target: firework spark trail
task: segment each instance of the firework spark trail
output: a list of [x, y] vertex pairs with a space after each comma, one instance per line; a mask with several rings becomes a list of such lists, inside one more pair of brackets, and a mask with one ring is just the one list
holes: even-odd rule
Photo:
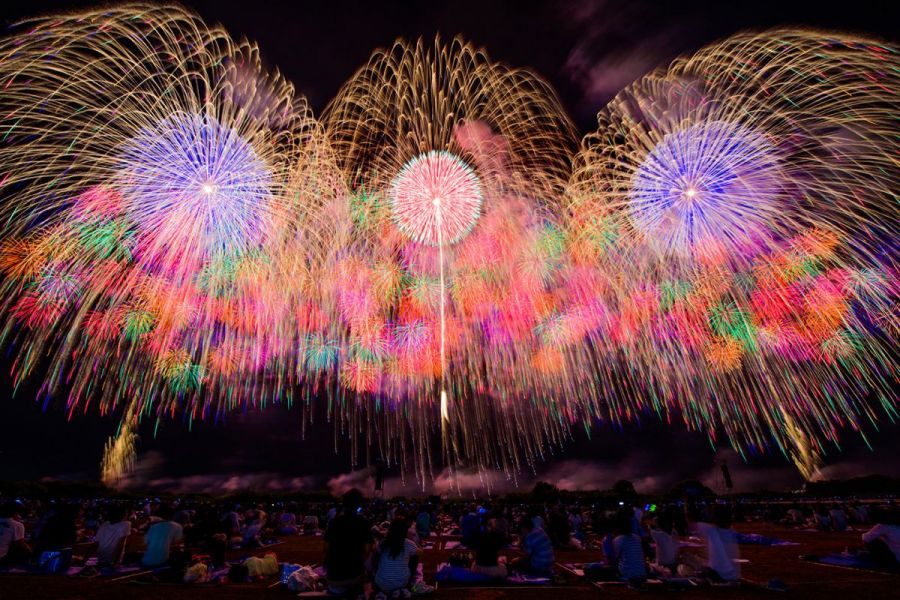
[[345, 195], [321, 130], [286, 80], [262, 71], [255, 46], [234, 43], [221, 28], [209, 28], [183, 8], [128, 5], [107, 10], [28, 21], [0, 42], [0, 79], [3, 83], [0, 159], [5, 174], [3, 195], [4, 313], [10, 316], [2, 335], [20, 351], [12, 367], [16, 384], [38, 368], [48, 373], [39, 395], [65, 395], [70, 414], [96, 400], [102, 413], [124, 410], [121, 432], [108, 448], [103, 473], [115, 473], [128, 456], [136, 418], [182, 415], [186, 421], [220, 415], [237, 406], [263, 406], [269, 401], [290, 401], [290, 387], [304, 377], [294, 369], [294, 353], [305, 335], [320, 335], [322, 323], [311, 324], [292, 307], [315, 298], [314, 271], [325, 262], [319, 253], [331, 245], [330, 204]]
[[[401, 274], [388, 297], [380, 294], [377, 303], [356, 304], [362, 311], [349, 318], [352, 337], [353, 319], [379, 322], [387, 330], [402, 330], [404, 341], [416, 322], [432, 332], [413, 357], [404, 350], [373, 361], [381, 374], [377, 396], [420, 407], [427, 398], [440, 397], [439, 423], [444, 454], [451, 467], [501, 465], [511, 471], [541, 455], [545, 428], [559, 441], [565, 435], [556, 423], [534, 427], [540, 418], [506, 382], [527, 376], [535, 308], [543, 305], [546, 293], [537, 282], [548, 272], [539, 238], [554, 219], [555, 201], [563, 187], [568, 166], [560, 160], [573, 148], [572, 129], [550, 89], [533, 75], [491, 63], [484, 54], [457, 40], [448, 46], [396, 45], [390, 51], [376, 53], [342, 90], [322, 118], [359, 200], [350, 235], [359, 251], [357, 265], [363, 272], [384, 269]], [[420, 472], [428, 469], [430, 415], [414, 419], [416, 447]], [[490, 431], [502, 436], [497, 445], [485, 445], [482, 437]], [[513, 433], [524, 421], [528, 423], [524, 435]], [[512, 371], [497, 378], [508, 365]]]
[[880, 404], [890, 418], [896, 417], [896, 345], [892, 332], [874, 325], [882, 314], [896, 312], [896, 292], [868, 296], [852, 283], [878, 272], [876, 279], [894, 277], [896, 213], [891, 207], [898, 182], [897, 143], [891, 116], [900, 106], [896, 50], [872, 41], [801, 31], [774, 31], [761, 34], [742, 34], [704, 49], [634, 83], [598, 114], [599, 131], [585, 138], [570, 183], [570, 229], [578, 232], [589, 258], [609, 264], [638, 285], [620, 287], [606, 304], [620, 304], [624, 298], [647, 298], [657, 315], [649, 320], [639, 311], [630, 318], [653, 325], [644, 333], [630, 328], [607, 352], [635, 346], [630, 359], [653, 367], [654, 394], [677, 406], [690, 425], [713, 432], [720, 427], [739, 451], [766, 449], [771, 440], [810, 475], [810, 458], [822, 453], [825, 440], [837, 443], [837, 429], [848, 425], [861, 432], [862, 422], [875, 419], [871, 406]]
[[446, 292], [445, 273], [446, 269], [444, 247], [459, 241], [474, 227], [481, 209], [482, 197], [477, 176], [458, 158], [446, 152], [431, 152], [414, 158], [402, 168], [391, 188], [391, 209], [398, 227], [413, 240], [438, 247], [440, 340], [439, 344], [440, 372], [439, 400], [442, 444], [446, 463], [453, 465], [459, 461], [455, 438], [451, 431], [452, 424], [447, 390], [446, 329]]
[[349, 436], [352, 458], [413, 465], [419, 478], [433, 472], [432, 435], [439, 431], [449, 468], [503, 469], [510, 477], [560, 449], [576, 432], [653, 416], [725, 439], [744, 454], [776, 448], [808, 470], [847, 427], [862, 434], [883, 415], [896, 419], [897, 268], [895, 191], [900, 183], [895, 116], [900, 110], [897, 50], [873, 41], [799, 30], [736, 35], [642, 78], [600, 111], [597, 132], [586, 137], [577, 153], [573, 129], [550, 86], [527, 71], [505, 67], [463, 42], [405, 45], [378, 52], [343, 87], [318, 123], [285, 79], [261, 69], [258, 50], [180, 8], [128, 5], [112, 9], [28, 21], [0, 41], [0, 198], [3, 341], [14, 344], [13, 381], [45, 372], [39, 397], [64, 396], [70, 415], [97, 402], [102, 413], [123, 413], [121, 432], [108, 448], [104, 472], [115, 476], [131, 457], [134, 426], [143, 418], [221, 419], [229, 410], [298, 402], [305, 432], [322, 402], [339, 438]]

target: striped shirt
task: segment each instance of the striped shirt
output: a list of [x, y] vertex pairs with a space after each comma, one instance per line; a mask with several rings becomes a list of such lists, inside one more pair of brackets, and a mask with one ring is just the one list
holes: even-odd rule
[[626, 579], [635, 579], [647, 577], [647, 573], [644, 558], [641, 539], [637, 534], [632, 533], [627, 535], [621, 535], [616, 537], [613, 542], [613, 548], [615, 553], [616, 565], [621, 576]]
[[405, 539], [403, 551], [397, 556], [392, 557], [386, 545], [382, 545], [375, 579], [375, 583], [383, 592], [390, 592], [404, 587], [408, 584], [411, 574], [409, 566], [410, 558], [419, 554], [419, 549], [413, 540]]
[[523, 549], [530, 559], [530, 565], [532, 569], [542, 571], [550, 571], [554, 560], [554, 554], [551, 541], [549, 537], [544, 530], [535, 528], [530, 531], [526, 536], [523, 542]]

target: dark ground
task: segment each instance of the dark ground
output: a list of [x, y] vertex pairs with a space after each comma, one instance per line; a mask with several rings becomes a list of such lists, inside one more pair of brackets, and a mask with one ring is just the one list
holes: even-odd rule
[[[737, 525], [739, 531], [763, 534], [801, 543], [796, 546], [770, 547], [741, 545], [741, 557], [750, 561], [742, 565], [742, 575], [746, 580], [764, 582], [774, 578], [784, 581], [790, 588], [785, 594], [745, 585], [735, 588], [700, 588], [682, 592], [652, 590], [641, 593], [618, 587], [607, 587], [601, 590], [564, 573], [554, 587], [528, 588], [470, 588], [441, 586], [433, 597], [437, 599], [465, 599], [492, 600], [496, 598], [556, 599], [575, 600], [583, 598], [641, 596], [645, 597], [676, 596], [687, 599], [726, 599], [780, 597], [800, 600], [900, 598], [900, 577], [807, 563], [799, 560], [797, 555], [835, 552], [858, 546], [860, 532], [834, 533], [803, 532], [766, 524], [754, 523]], [[0, 576], [0, 600], [78, 599], [119, 600], [163, 599], [168, 600], [192, 599], [277, 598], [294, 597], [284, 589], [267, 587], [274, 582], [246, 584], [212, 584], [190, 585], [141, 583], [134, 581], [111, 582], [100, 579], [19, 575]], [[293, 536], [269, 550], [276, 552], [279, 560], [303, 564], [320, 563], [323, 552], [322, 538]], [[446, 560], [451, 551], [429, 550], [424, 553], [425, 580], [432, 584], [436, 565]], [[599, 559], [599, 550], [558, 552], [557, 562], [587, 562]], [[234, 551], [232, 557], [247, 552]]]

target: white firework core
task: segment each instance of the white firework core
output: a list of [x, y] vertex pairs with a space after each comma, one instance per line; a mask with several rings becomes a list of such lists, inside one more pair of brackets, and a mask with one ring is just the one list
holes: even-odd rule
[[418, 156], [407, 162], [393, 181], [390, 201], [395, 222], [402, 232], [415, 241], [434, 246], [450, 245], [464, 238], [474, 226], [480, 214], [482, 201], [481, 187], [477, 177], [471, 168], [456, 155], [444, 151], [432, 151]]

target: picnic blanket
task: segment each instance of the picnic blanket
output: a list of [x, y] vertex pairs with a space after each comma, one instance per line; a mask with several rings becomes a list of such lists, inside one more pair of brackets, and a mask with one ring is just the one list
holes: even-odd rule
[[438, 564], [435, 580], [442, 583], [469, 584], [475, 586], [531, 586], [546, 585], [552, 583], [552, 578], [515, 573], [505, 578], [495, 578], [480, 573], [476, 573], [466, 568], [453, 566], [448, 563]]
[[790, 546], [799, 545], [799, 543], [780, 539], [759, 534], [751, 533], [750, 534], [738, 533], [737, 538], [738, 544], [770, 546]]
[[823, 555], [800, 555], [800, 559], [805, 561], [829, 566], [867, 571], [872, 572], [892, 574], [900, 574], [900, 568], [896, 567], [891, 568], [879, 563], [873, 561], [865, 555], [848, 553], [835, 553]]

